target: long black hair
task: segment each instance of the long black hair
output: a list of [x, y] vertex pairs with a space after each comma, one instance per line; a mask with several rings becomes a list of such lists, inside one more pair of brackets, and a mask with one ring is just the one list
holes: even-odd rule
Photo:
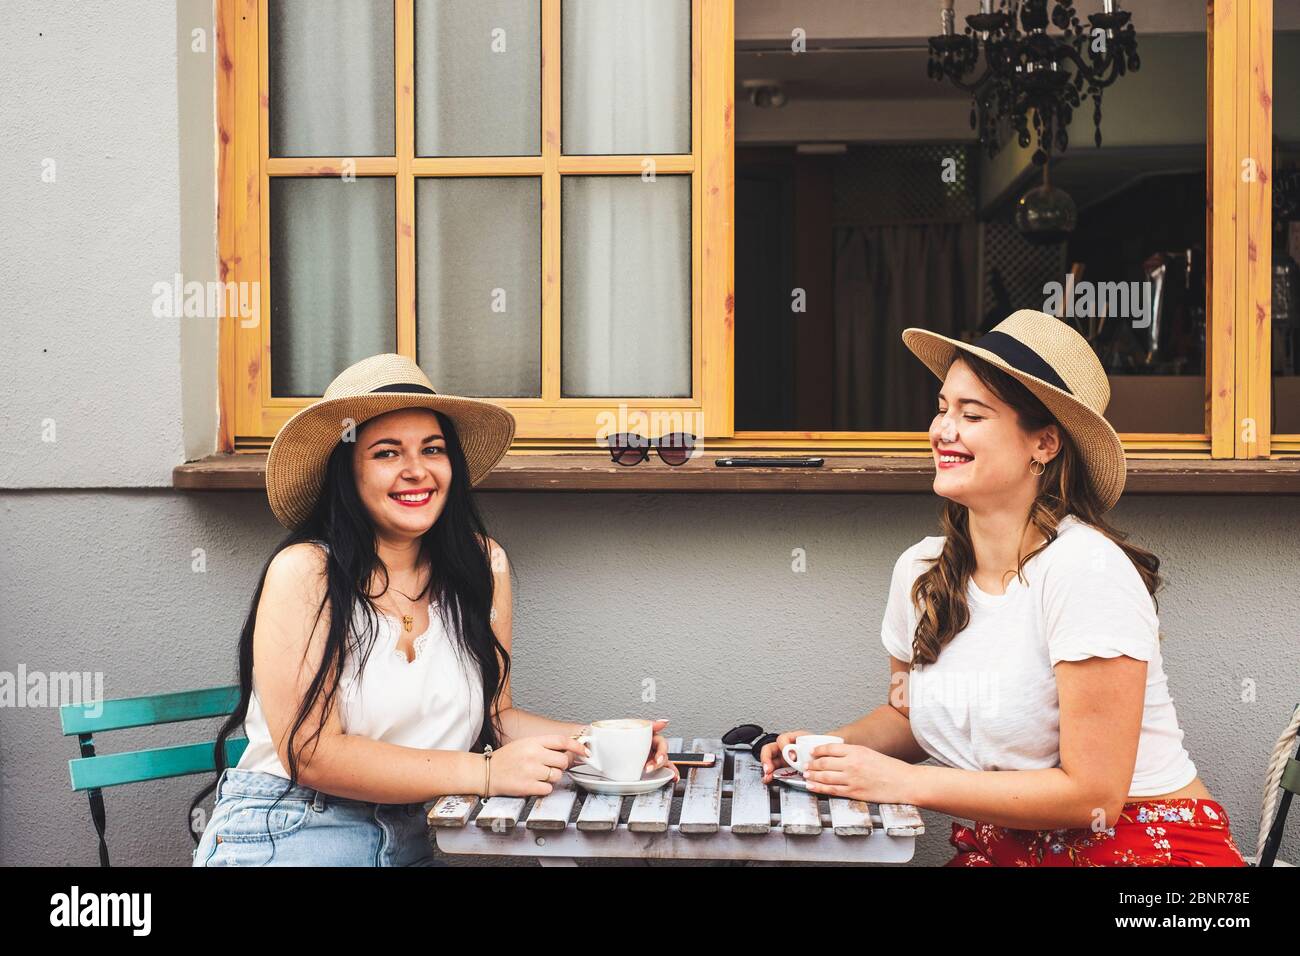
[[[340, 674], [349, 655], [358, 654], [358, 674], [364, 666], [377, 633], [378, 611], [369, 592], [373, 581], [380, 578], [387, 589], [387, 570], [376, 551], [374, 524], [356, 488], [353, 464], [354, 442], [340, 441], [328, 459], [321, 491], [309, 516], [281, 541], [262, 569], [240, 637], [238, 648], [239, 702], [216, 736], [215, 749], [216, 779], [197, 794], [190, 806], [190, 834], [197, 844], [199, 836], [193, 825], [196, 808], [215, 787], [226, 767], [226, 741], [245, 722], [253, 688], [253, 650], [256, 616], [269, 566], [279, 552], [298, 543], [322, 541], [329, 545], [325, 569], [326, 589], [315, 620], [329, 607], [329, 624], [322, 660], [301, 703], [289, 734], [286, 795], [298, 782], [302, 752], [317, 742], [338, 690]], [[418, 565], [428, 564], [432, 573], [423, 595], [435, 600], [447, 632], [460, 651], [477, 665], [482, 681], [483, 719], [472, 751], [500, 745], [501, 729], [495, 711], [509, 675], [510, 657], [490, 627], [494, 582], [486, 530], [473, 498], [466, 459], [453, 421], [437, 412], [452, 469], [452, 478], [442, 513], [421, 539]], [[306, 720], [318, 703], [322, 703], [320, 724], [308, 729]], [[363, 627], [353, 628], [354, 619], [365, 622]]]

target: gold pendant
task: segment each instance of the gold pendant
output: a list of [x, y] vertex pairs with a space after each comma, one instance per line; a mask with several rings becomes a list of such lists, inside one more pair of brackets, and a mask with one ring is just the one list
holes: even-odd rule
[[408, 632], [412, 630], [413, 622], [413, 616], [405, 615], [402, 618], [404, 629]]

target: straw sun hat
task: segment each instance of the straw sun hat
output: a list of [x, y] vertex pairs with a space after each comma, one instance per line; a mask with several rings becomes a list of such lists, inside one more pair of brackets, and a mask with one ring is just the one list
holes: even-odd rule
[[1118, 435], [1103, 415], [1110, 398], [1110, 387], [1104, 369], [1087, 341], [1065, 322], [1042, 312], [1026, 309], [1015, 312], [973, 343], [966, 343], [918, 328], [908, 328], [901, 334], [905, 344], [942, 381], [959, 350], [981, 357], [1020, 381], [1043, 402], [1073, 440], [1084, 461], [1093, 488], [1107, 511], [1118, 501], [1125, 484], [1126, 471], [1124, 451]]
[[310, 514], [321, 489], [327, 460], [352, 423], [356, 426], [385, 413], [404, 408], [425, 408], [445, 414], [454, 424], [466, 458], [471, 484], [483, 478], [505, 455], [514, 436], [515, 420], [510, 411], [486, 401], [436, 393], [426, 375], [412, 359], [394, 354], [381, 354], [363, 360], [342, 371], [331, 383], [320, 400], [296, 412], [282, 428], [270, 448], [266, 468], [266, 486], [270, 505], [279, 522], [292, 530]]

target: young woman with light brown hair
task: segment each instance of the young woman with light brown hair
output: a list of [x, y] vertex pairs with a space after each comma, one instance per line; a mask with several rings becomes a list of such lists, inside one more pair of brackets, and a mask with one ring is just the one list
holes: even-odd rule
[[[904, 342], [943, 382], [929, 436], [936, 469], [934, 491], [943, 497], [942, 536], [928, 537], [907, 549], [896, 562], [880, 637], [891, 658], [890, 702], [832, 733], [846, 742], [818, 747], [805, 775], [809, 789], [822, 795], [924, 807], [976, 821], [971, 827], [953, 823], [954, 866], [1246, 865], [1231, 837], [1227, 813], [1204, 786], [1185, 747], [1163, 668], [1154, 595], [1160, 583], [1159, 561], [1104, 520], [1124, 489], [1125, 461], [1121, 441], [1103, 416], [1110, 390], [1104, 371], [1086, 341], [1068, 325], [1044, 313], [1023, 309], [971, 345], [915, 328], [903, 332]], [[783, 764], [781, 748], [805, 732], [795, 730], [762, 750], [764, 780]], [[943, 766], [919, 766], [930, 757]]]

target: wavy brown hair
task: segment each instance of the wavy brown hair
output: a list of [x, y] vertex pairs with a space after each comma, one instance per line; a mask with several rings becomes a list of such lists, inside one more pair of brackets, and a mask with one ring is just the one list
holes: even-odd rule
[[[1071, 513], [1115, 542], [1133, 563], [1153, 599], [1161, 581], [1159, 573], [1160, 560], [1150, 552], [1126, 541], [1127, 536], [1109, 525], [1103, 517], [1105, 511], [1087, 476], [1085, 464], [1069, 435], [1042, 402], [1019, 380], [980, 357], [959, 351], [956, 361], [964, 362], [985, 386], [1016, 412], [1020, 426], [1028, 433], [1056, 423], [1060, 432], [1062, 448], [1046, 466], [1039, 480], [1039, 492], [1031, 507], [1028, 519], [1047, 540], [1039, 548], [1020, 558], [1015, 572], [1022, 582], [1024, 565], [1057, 538], [1060, 519]], [[976, 566], [966, 507], [949, 499], [942, 507], [940, 518], [945, 538], [943, 550], [931, 567], [918, 576], [911, 589], [911, 598], [920, 615], [913, 640], [913, 665], [934, 663], [942, 648], [967, 626], [970, 616], [966, 591]]]

